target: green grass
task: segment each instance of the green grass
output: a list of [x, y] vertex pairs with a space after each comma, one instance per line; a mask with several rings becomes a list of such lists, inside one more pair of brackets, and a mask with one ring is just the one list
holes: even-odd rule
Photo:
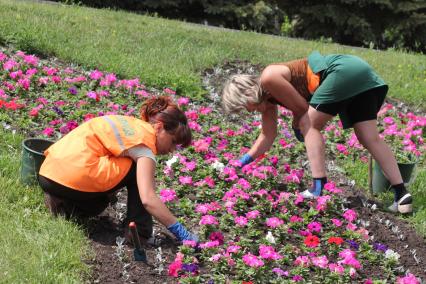
[[237, 32], [139, 15], [120, 11], [100, 10], [74, 6], [54, 5], [23, 1], [0, 0], [0, 42], [11, 43], [24, 50], [40, 54], [53, 55], [70, 62], [81, 64], [90, 68], [97, 68], [114, 72], [125, 77], [139, 76], [146, 84], [159, 87], [163, 86], [174, 87], [180, 92], [193, 97], [203, 94], [199, 72], [205, 68], [220, 64], [226, 60], [243, 59], [262, 64], [284, 61], [307, 56], [311, 50], [317, 49], [324, 53], [349, 53], [358, 55], [366, 59], [390, 85], [390, 96], [425, 109], [425, 100], [426, 78], [426, 56], [393, 51], [384, 52], [312, 41], [298, 40], [246, 32]]
[[44, 207], [42, 193], [40, 188], [23, 186], [19, 181], [20, 142], [22, 138], [16, 135], [0, 130], [0, 180], [0, 249], [1, 253], [0, 262], [0, 283], [79, 283], [83, 282], [89, 270], [82, 260], [88, 257], [88, 245], [83, 232], [73, 223], [60, 218], [53, 218]]

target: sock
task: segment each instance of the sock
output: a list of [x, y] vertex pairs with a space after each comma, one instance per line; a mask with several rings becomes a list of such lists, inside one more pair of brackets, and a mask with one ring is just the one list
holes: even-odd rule
[[401, 184], [392, 185], [392, 187], [394, 191], [394, 196], [395, 202], [396, 202], [408, 192], [405, 187], [404, 183], [399, 183]]
[[320, 196], [323, 188], [324, 188], [324, 186], [327, 182], [327, 177], [322, 177], [320, 178], [313, 178], [313, 185], [311, 189], [310, 188], [310, 192], [316, 196]]

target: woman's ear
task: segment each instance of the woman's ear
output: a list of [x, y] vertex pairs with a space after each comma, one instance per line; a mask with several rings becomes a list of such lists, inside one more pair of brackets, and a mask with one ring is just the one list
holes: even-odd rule
[[153, 128], [157, 131], [161, 131], [159, 130], [163, 129], [164, 125], [163, 122], [159, 121], [156, 121], [153, 126], [155, 127]]

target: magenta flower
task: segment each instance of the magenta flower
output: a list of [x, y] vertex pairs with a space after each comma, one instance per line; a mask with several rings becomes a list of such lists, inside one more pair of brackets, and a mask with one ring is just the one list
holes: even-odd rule
[[248, 253], [242, 257], [243, 262], [247, 265], [251, 267], [256, 267], [254, 268], [260, 267], [264, 265], [264, 262], [256, 256], [250, 253]]
[[54, 128], [48, 127], [44, 129], [42, 133], [44, 134], [42, 135], [50, 136], [48, 137], [52, 136], [55, 131]]
[[322, 228], [321, 224], [318, 222], [313, 222], [309, 223], [307, 227], [310, 232], [320, 232]]
[[218, 231], [214, 232], [212, 232], [209, 237], [210, 240], [213, 241], [218, 241], [220, 246], [224, 244], [224, 237], [222, 233]]
[[160, 198], [162, 202], [169, 202], [177, 199], [177, 197], [176, 192], [172, 189], [164, 189], [160, 191]]

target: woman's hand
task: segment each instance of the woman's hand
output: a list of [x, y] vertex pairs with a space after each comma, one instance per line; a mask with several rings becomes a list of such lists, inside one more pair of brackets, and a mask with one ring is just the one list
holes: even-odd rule
[[299, 118], [294, 116], [293, 118], [292, 125], [292, 129], [296, 138], [299, 142], [304, 142], [304, 137], [300, 129], [300, 128], [299, 124], [300, 120]]
[[182, 242], [182, 241], [189, 240], [194, 241], [198, 243], [199, 239], [198, 236], [188, 231], [180, 222], [177, 222], [172, 225], [166, 228], [175, 235], [178, 240]]

